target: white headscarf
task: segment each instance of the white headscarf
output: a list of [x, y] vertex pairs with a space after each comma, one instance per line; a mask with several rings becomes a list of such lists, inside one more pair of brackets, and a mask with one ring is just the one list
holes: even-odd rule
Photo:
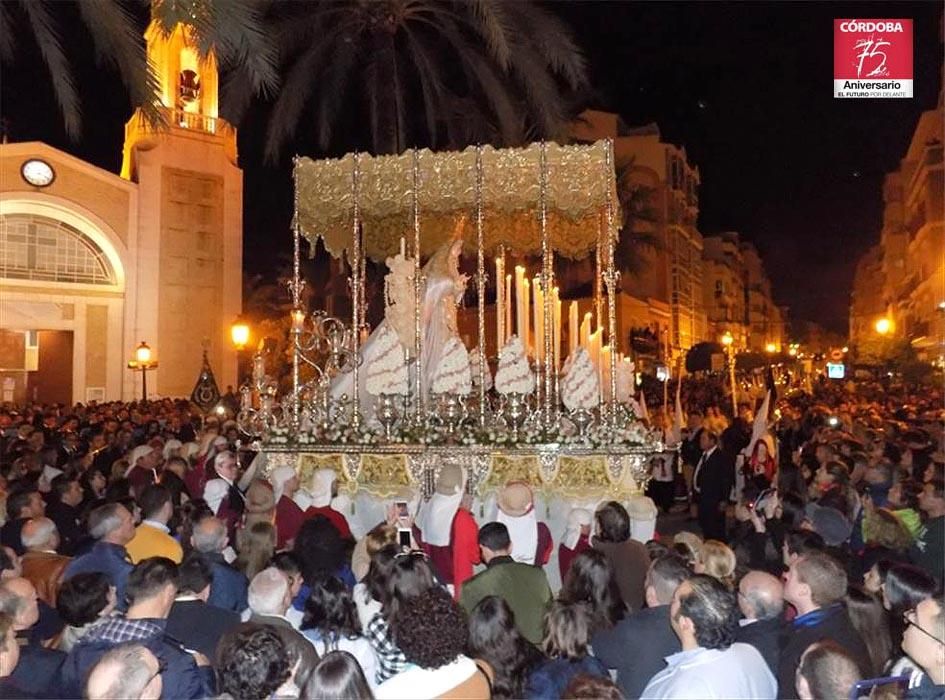
[[170, 454], [173, 450], [177, 450], [183, 447], [182, 443], [178, 440], [174, 439], [169, 439], [165, 444], [163, 450], [163, 456], [165, 460], [169, 459]]
[[581, 508], [573, 508], [568, 515], [566, 528], [560, 542], [568, 549], [574, 549], [581, 535], [582, 526], [591, 526], [593, 515], [589, 510]]
[[309, 495], [311, 498], [311, 506], [318, 508], [330, 506], [332, 498], [332, 485], [337, 479], [335, 471], [328, 468], [317, 469], [312, 475]]
[[140, 445], [132, 450], [129, 459], [129, 465], [124, 475], [126, 479], [135, 467], [139, 459], [148, 455], [154, 451], [154, 448], [147, 444]]
[[533, 504], [531, 509], [524, 515], [516, 517], [509, 515], [499, 508], [497, 512], [496, 521], [505, 525], [508, 529], [512, 546], [511, 556], [515, 561], [532, 565], [534, 564], [538, 543], [538, 536], [537, 519]]
[[296, 473], [294, 467], [290, 466], [282, 466], [272, 471], [270, 475], [269, 480], [273, 488], [275, 502], [278, 503], [283, 495], [285, 483], [295, 477]]

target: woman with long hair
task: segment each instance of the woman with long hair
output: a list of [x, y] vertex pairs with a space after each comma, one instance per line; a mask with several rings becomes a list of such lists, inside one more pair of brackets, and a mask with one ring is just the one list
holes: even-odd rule
[[347, 651], [355, 657], [372, 685], [376, 673], [377, 657], [370, 643], [362, 634], [362, 629], [351, 594], [341, 581], [335, 577], [323, 577], [314, 582], [305, 605], [305, 611], [301, 627], [302, 634], [314, 645], [321, 657], [331, 651]]
[[238, 530], [237, 543], [239, 554], [235, 564], [236, 568], [240, 571], [251, 581], [256, 574], [266, 568], [275, 551], [276, 535], [274, 526], [269, 522], [255, 522], [251, 526]]
[[[894, 646], [894, 652], [897, 656], [901, 654], [901, 646], [903, 634], [907, 625], [903, 617], [905, 613], [915, 608], [919, 603], [933, 595], [938, 587], [936, 580], [922, 569], [910, 564], [897, 563], [889, 568], [881, 590], [883, 605], [888, 612], [888, 618], [891, 636]], [[898, 660], [893, 668], [901, 669]]]
[[545, 621], [543, 650], [549, 659], [533, 671], [528, 682], [527, 697], [560, 698], [564, 690], [574, 676], [583, 673], [609, 679], [609, 672], [602, 662], [590, 654], [590, 634], [592, 613], [586, 603], [566, 604], [555, 601], [549, 609]]
[[[474, 660], [465, 654], [468, 636], [466, 616], [463, 610], [446, 590], [438, 586], [432, 586], [408, 599], [400, 602], [393, 623], [394, 638], [408, 663], [403, 669], [376, 689], [377, 698], [415, 698], [422, 699], [443, 697], [466, 698], [470, 700], [487, 700], [491, 699], [492, 669], [484, 662]], [[395, 568], [392, 584], [397, 576]]]
[[493, 698], [524, 698], [529, 675], [544, 659], [542, 653], [521, 634], [515, 623], [514, 613], [503, 598], [496, 596], [487, 596], [479, 602], [473, 610], [468, 621], [469, 630], [468, 651], [470, 656], [486, 661], [493, 668], [494, 676], [492, 686]]
[[307, 700], [373, 700], [374, 696], [365, 674], [355, 657], [345, 651], [331, 651], [322, 658], [310, 676], [302, 691], [301, 697]]
[[362, 629], [366, 629], [373, 616], [382, 612], [381, 601], [385, 598], [390, 574], [395, 560], [401, 552], [400, 547], [396, 545], [386, 545], [373, 554], [370, 560], [368, 571], [363, 580], [356, 585], [353, 590], [353, 597]]
[[892, 654], [892, 644], [887, 616], [880, 599], [859, 586], [849, 586], [846, 598], [847, 613], [854, 627], [867, 647], [870, 663], [870, 669], [861, 669], [870, 677], [880, 677]]
[[725, 585], [730, 591], [734, 590], [735, 579], [736, 557], [733, 551], [725, 543], [715, 540], [705, 540], [699, 553], [699, 557], [694, 566], [694, 573], [699, 574], [706, 574], [716, 579]]
[[561, 602], [566, 604], [582, 602], [588, 604], [592, 617], [592, 635], [598, 631], [611, 628], [623, 617], [625, 609], [611, 564], [604, 554], [592, 549], [583, 552], [574, 559], [564, 581], [558, 597]]
[[298, 556], [302, 569], [303, 576], [307, 584], [323, 575], [338, 576], [350, 589], [356, 584], [348, 562], [351, 543], [340, 535], [338, 530], [329, 519], [323, 516], [317, 516], [306, 521], [299, 530], [294, 543], [293, 550]]

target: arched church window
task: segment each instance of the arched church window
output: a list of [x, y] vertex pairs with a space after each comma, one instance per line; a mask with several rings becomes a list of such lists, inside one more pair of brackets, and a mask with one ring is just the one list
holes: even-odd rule
[[97, 244], [77, 229], [61, 221], [37, 215], [0, 215], [0, 278], [55, 282], [111, 285], [116, 284], [116, 277], [105, 254]]

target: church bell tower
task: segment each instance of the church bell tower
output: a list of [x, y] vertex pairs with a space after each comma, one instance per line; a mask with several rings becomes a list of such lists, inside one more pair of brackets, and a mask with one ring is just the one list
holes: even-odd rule
[[[208, 341], [208, 357], [223, 385], [236, 384], [236, 355], [229, 342], [229, 325], [241, 310], [242, 246], [242, 173], [238, 165], [236, 130], [218, 115], [219, 78], [214, 54], [200, 58], [191, 28], [179, 23], [168, 35], [153, 21], [145, 33], [148, 60], [159, 81], [158, 105], [165, 124], [158, 126], [149, 124], [138, 110], [126, 124], [121, 176], [138, 184], [137, 230], [138, 266], [134, 272], [138, 293], [133, 332], [136, 339], [146, 340], [160, 360], [155, 393], [162, 396], [188, 396], [201, 370], [204, 340]], [[134, 387], [130, 371], [125, 388]]]

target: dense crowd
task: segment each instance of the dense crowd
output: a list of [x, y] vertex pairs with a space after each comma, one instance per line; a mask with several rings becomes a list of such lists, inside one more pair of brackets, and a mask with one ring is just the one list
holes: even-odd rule
[[[941, 595], [945, 550], [945, 494], [942, 446], [942, 395], [871, 386], [819, 386], [772, 400], [744, 403], [734, 418], [717, 405], [716, 392], [691, 382], [685, 391], [686, 425], [675, 422], [678, 449], [653, 458], [648, 495], [571, 510], [563, 533], [542, 522], [529, 484], [506, 483], [489, 518], [473, 505], [462, 468], [447, 463], [439, 470], [433, 493], [414, 516], [398, 502], [361, 538], [338, 503], [336, 474], [325, 468], [303, 475], [239, 448], [236, 424], [205, 417], [184, 401], [0, 410], [0, 697], [113, 698], [819, 698], [876, 697], [945, 698], [945, 604]], [[656, 509], [691, 514], [691, 527], [673, 534], [652, 529]], [[654, 410], [652, 419], [673, 434], [673, 419]], [[553, 591], [547, 572], [555, 565], [561, 587]]]

